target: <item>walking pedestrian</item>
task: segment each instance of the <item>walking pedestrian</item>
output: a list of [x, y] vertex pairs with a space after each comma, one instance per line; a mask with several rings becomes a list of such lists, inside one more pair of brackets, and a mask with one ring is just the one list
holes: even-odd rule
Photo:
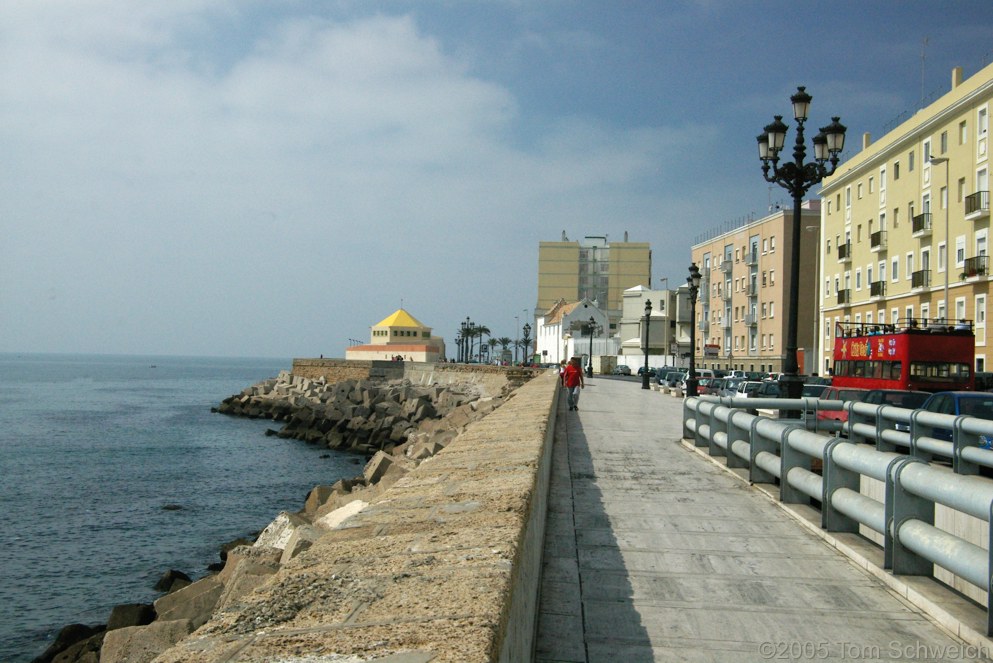
[[581, 362], [579, 357], [573, 357], [563, 371], [562, 378], [563, 383], [567, 390], [567, 399], [569, 410], [578, 410], [578, 402], [580, 394], [580, 390], [584, 388], [585, 384]]

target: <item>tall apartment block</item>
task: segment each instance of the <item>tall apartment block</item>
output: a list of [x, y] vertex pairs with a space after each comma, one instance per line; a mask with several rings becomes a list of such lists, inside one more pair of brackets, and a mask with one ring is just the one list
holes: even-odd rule
[[900, 324], [901, 319], [922, 318], [952, 325], [962, 319], [974, 322], [976, 350], [975, 371], [985, 371], [991, 336], [985, 319], [991, 282], [988, 252], [990, 221], [989, 192], [990, 148], [989, 119], [993, 88], [993, 64], [964, 81], [960, 67], [952, 70], [951, 90], [873, 143], [866, 133], [859, 153], [839, 166], [835, 174], [824, 181], [822, 192], [822, 233], [820, 251], [820, 295], [821, 365], [829, 369], [836, 322], [846, 321], [864, 324]]
[[629, 242], [625, 232], [624, 242], [610, 242], [607, 236], [588, 236], [579, 241], [569, 241], [564, 232], [560, 242], [545, 241], [539, 242], [538, 281], [538, 297], [535, 309], [535, 317], [545, 314], [560, 298], [570, 303], [587, 297], [609, 316], [611, 333], [616, 332], [622, 314], [624, 290], [639, 285], [650, 287], [651, 271], [651, 250], [648, 242]]
[[[692, 260], [698, 265], [702, 276], [695, 313], [695, 362], [697, 367], [777, 372], [783, 369], [788, 321], [786, 305], [789, 300], [793, 209], [779, 210], [690, 247]], [[799, 289], [801, 308], [798, 312], [798, 345], [804, 354], [799, 359], [801, 374], [817, 371], [812, 345], [815, 340], [816, 264], [820, 218], [820, 202], [813, 200], [804, 202], [801, 214], [800, 258], [801, 264]]]

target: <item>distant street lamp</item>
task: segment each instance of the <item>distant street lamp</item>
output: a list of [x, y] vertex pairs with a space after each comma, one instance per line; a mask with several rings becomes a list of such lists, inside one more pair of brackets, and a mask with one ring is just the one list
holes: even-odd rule
[[592, 378], [593, 372], [592, 364], [593, 362], [593, 337], [595, 330], [596, 320], [592, 315], [589, 320], [590, 343], [589, 344], [589, 362], [587, 368], [587, 376]]
[[804, 128], [812, 98], [801, 85], [791, 99], [797, 127], [793, 154], [794, 160], [779, 166], [779, 155], [784, 146], [787, 128], [780, 115], [774, 116], [774, 122], [766, 127], [757, 138], [763, 175], [766, 181], [778, 184], [792, 194], [794, 205], [792, 225], [789, 306], [786, 351], [779, 393], [788, 398], [799, 398], [802, 394], [802, 380], [799, 376], [798, 355], [798, 326], [800, 270], [801, 210], [803, 197], [810, 188], [835, 172], [844, 143], [846, 127], [840, 124], [840, 117], [833, 117], [830, 125], [823, 127], [812, 140], [814, 151], [814, 162], [805, 163], [806, 152]]
[[528, 358], [528, 349], [531, 341], [530, 334], [532, 329], [530, 323], [524, 323], [522, 335], [522, 363], [530, 364], [531, 363]]
[[687, 397], [694, 397], [698, 395], [696, 374], [695, 369], [695, 349], [696, 327], [695, 310], [699, 288], [702, 276], [695, 262], [689, 267], [689, 275], [686, 280], [689, 287], [690, 307], [691, 316], [689, 370], [686, 382], [687, 384]]
[[652, 311], [651, 299], [646, 299], [645, 307], [643, 345], [643, 349], [645, 356], [642, 378], [642, 389], [650, 389], [649, 368], [649, 354], [650, 332], [650, 318]]

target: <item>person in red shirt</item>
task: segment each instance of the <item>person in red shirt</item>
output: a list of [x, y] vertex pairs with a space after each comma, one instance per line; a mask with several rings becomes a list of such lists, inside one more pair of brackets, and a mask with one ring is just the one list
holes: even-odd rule
[[585, 385], [580, 359], [577, 357], [573, 357], [565, 368], [562, 374], [562, 381], [567, 390], [569, 410], [578, 410], [578, 403], [580, 391]]

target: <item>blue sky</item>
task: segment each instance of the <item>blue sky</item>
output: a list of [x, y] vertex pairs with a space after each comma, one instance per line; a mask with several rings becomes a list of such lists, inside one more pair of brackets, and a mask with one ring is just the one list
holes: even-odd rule
[[401, 305], [450, 341], [467, 314], [499, 335], [515, 336], [515, 319], [535, 305], [538, 241], [597, 234], [652, 243], [655, 280], [684, 281], [690, 246], [703, 232], [764, 211], [786, 195], [763, 182], [754, 138], [775, 113], [790, 118], [789, 95], [801, 84], [814, 96], [810, 127], [821, 127], [837, 114], [849, 128], [849, 155], [866, 131], [879, 138], [901, 114], [916, 111], [923, 97], [948, 90], [954, 65], [970, 77], [993, 58], [993, 2], [763, 2], [704, 0], [693, 2], [442, 0], [421, 2], [150, 0], [6, 0], [0, 14], [0, 352], [82, 352], [268, 356], [342, 356], [349, 338], [368, 339], [368, 328]]

